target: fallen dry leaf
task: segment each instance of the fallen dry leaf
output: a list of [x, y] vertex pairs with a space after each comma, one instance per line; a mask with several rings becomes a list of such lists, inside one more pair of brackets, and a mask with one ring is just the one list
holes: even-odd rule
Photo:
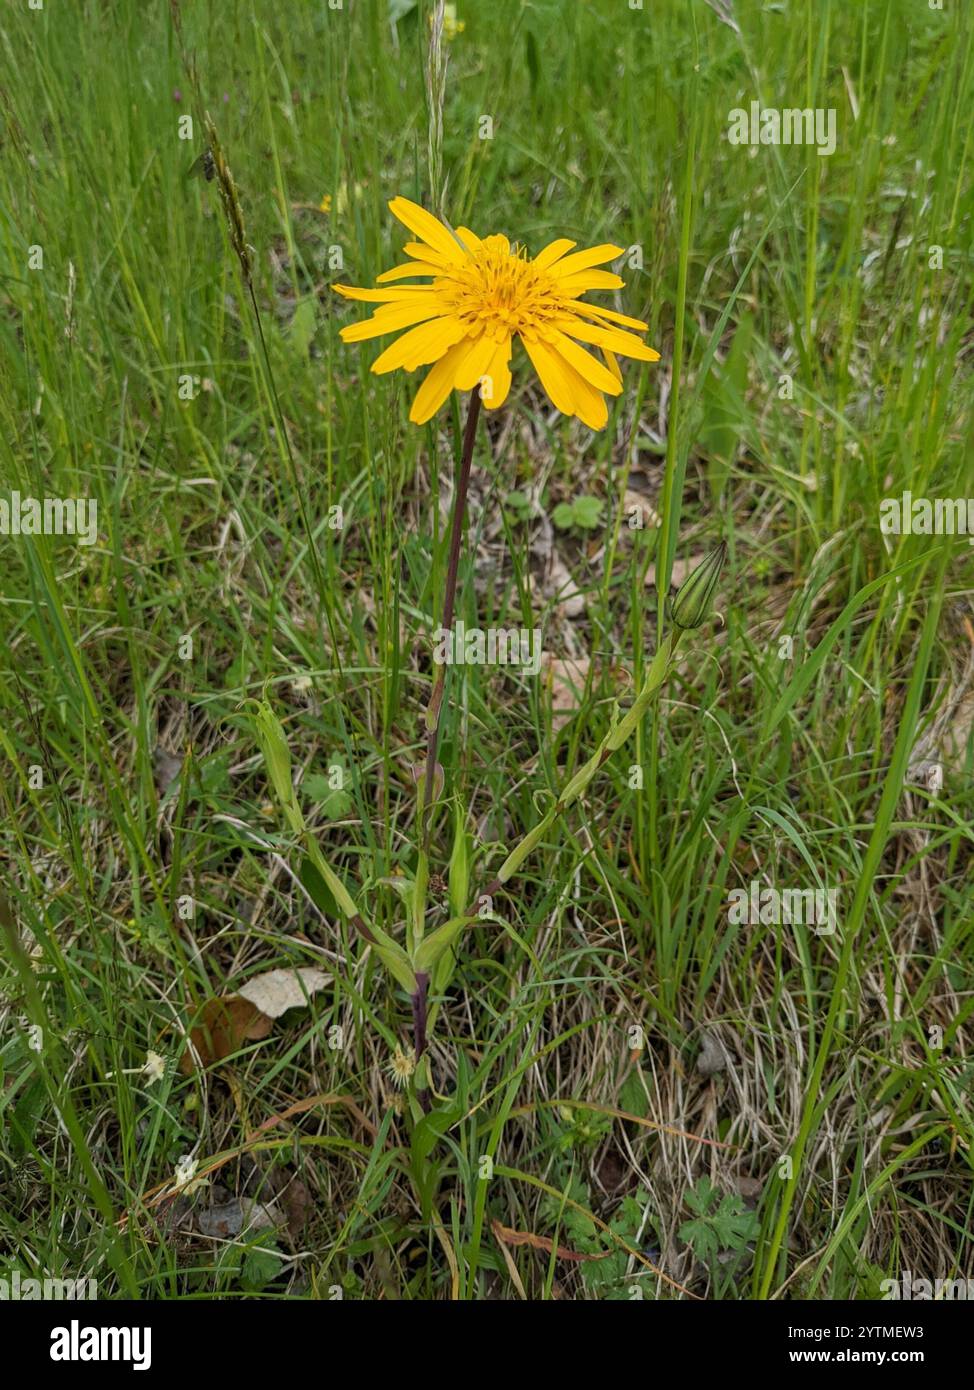
[[329, 983], [329, 977], [320, 970], [310, 966], [291, 969], [275, 969], [250, 978], [238, 991], [239, 996], [252, 1004], [270, 1019], [276, 1019], [289, 1009], [306, 1005], [309, 998]]
[[719, 1039], [712, 1033], [706, 1032], [703, 1036], [701, 1049], [696, 1060], [696, 1069], [702, 1076], [709, 1077], [726, 1069], [728, 1062], [727, 1056]]
[[162, 797], [176, 780], [181, 772], [183, 761], [182, 757], [169, 751], [160, 745], [154, 750], [153, 759], [154, 776], [158, 793]]
[[546, 577], [545, 590], [555, 601], [559, 612], [569, 618], [578, 616], [585, 611], [585, 596], [579, 589], [569, 569], [555, 550], [551, 556], [550, 563]]
[[285, 1187], [279, 1197], [285, 1212], [288, 1231], [292, 1239], [296, 1239], [306, 1223], [311, 1203], [311, 1193], [306, 1183], [300, 1178], [295, 1176]]
[[744, 1200], [749, 1203], [754, 1203], [759, 1199], [764, 1189], [764, 1182], [760, 1179], [744, 1175], [739, 1175], [733, 1179], [733, 1185]]
[[642, 528], [648, 529], [661, 527], [661, 518], [646, 496], [639, 492], [632, 489], [627, 489], [625, 494], [623, 508], [623, 526], [628, 529], [635, 530]]
[[[690, 555], [685, 559], [674, 558], [671, 570], [671, 588], [679, 588], [688, 575], [706, 556], [706, 552], [698, 552]], [[651, 563], [648, 568], [645, 579], [646, 586], [653, 586], [656, 582], [656, 563]]]
[[[203, 1066], [208, 1067], [234, 1053], [247, 1041], [256, 1041], [269, 1036], [273, 1021], [249, 1000], [234, 995], [223, 998], [215, 998], [207, 1001], [203, 1008], [199, 1024], [190, 1030], [190, 1038]], [[194, 1069], [194, 1056], [188, 1047], [180, 1058], [180, 1070], [187, 1075]]]
[[542, 652], [541, 671], [546, 687], [551, 694], [552, 726], [556, 731], [567, 723], [578, 708], [582, 698], [590, 665], [590, 659], [586, 657], [558, 658], [547, 652]]
[[273, 1204], [265, 1204], [248, 1197], [240, 1197], [221, 1203], [214, 1203], [195, 1212], [196, 1223], [201, 1234], [218, 1239], [234, 1239], [246, 1232], [264, 1229], [273, 1229], [284, 1223], [281, 1214]]

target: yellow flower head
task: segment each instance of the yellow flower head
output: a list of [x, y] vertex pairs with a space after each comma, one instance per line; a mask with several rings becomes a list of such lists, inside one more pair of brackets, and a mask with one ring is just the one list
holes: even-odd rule
[[415, 1070], [415, 1057], [412, 1052], [406, 1053], [398, 1044], [388, 1063], [388, 1069], [396, 1087], [401, 1089], [407, 1085]]
[[457, 6], [453, 4], [445, 4], [444, 12], [443, 35], [449, 41], [465, 31], [465, 22], [457, 19]]
[[[503, 405], [511, 385], [510, 361], [513, 337], [519, 337], [553, 405], [564, 414], [576, 416], [592, 429], [604, 428], [608, 417], [605, 395], [619, 395], [623, 386], [616, 353], [651, 363], [660, 356], [627, 329], [642, 333], [648, 328], [643, 322], [579, 300], [589, 290], [622, 288], [622, 278], [596, 267], [623, 255], [623, 248], [607, 244], [569, 255], [576, 243], [562, 238], [551, 243], [533, 260], [501, 234], [481, 238], [462, 225], [453, 232], [426, 210], [400, 196], [388, 204], [394, 215], [421, 240], [404, 246], [410, 261], [378, 276], [379, 286], [406, 279], [424, 279], [432, 283], [372, 289], [335, 285], [344, 297], [380, 304], [371, 319], [341, 329], [342, 340], [356, 342], [408, 329], [372, 363], [376, 374], [433, 364], [413, 401], [409, 419], [420, 425], [431, 418], [454, 389], [465, 391], [479, 386], [483, 405], [490, 410]], [[602, 361], [581, 346], [580, 342], [599, 348]]]

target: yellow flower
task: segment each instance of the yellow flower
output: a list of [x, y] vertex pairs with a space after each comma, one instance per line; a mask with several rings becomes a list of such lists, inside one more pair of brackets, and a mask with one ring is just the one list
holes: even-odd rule
[[415, 1070], [415, 1057], [412, 1052], [406, 1053], [401, 1047], [397, 1045], [387, 1065], [389, 1072], [396, 1087], [400, 1089], [407, 1085]]
[[318, 210], [323, 213], [326, 214], [330, 213], [332, 204], [332, 196], [326, 193], [322, 198]]
[[[464, 21], [457, 20], [457, 4], [444, 4], [443, 37], [449, 42], [455, 37], [464, 32], [466, 26]], [[430, 18], [431, 27], [434, 17], [431, 13]]]
[[[623, 387], [616, 354], [652, 363], [660, 356], [627, 329], [646, 332], [647, 324], [579, 299], [588, 290], [622, 288], [621, 277], [596, 267], [623, 255], [623, 248], [608, 244], [570, 254], [576, 243], [563, 239], [553, 241], [533, 259], [501, 234], [481, 238], [462, 225], [453, 232], [425, 209], [400, 196], [388, 204], [394, 215], [420, 239], [404, 246], [411, 260], [378, 276], [377, 285], [410, 278], [429, 279], [432, 283], [373, 289], [336, 285], [334, 290], [348, 298], [381, 304], [371, 319], [341, 329], [342, 340], [352, 343], [408, 329], [372, 363], [376, 374], [433, 364], [413, 402], [409, 419], [420, 425], [431, 418], [454, 389], [465, 391], [480, 386], [481, 400], [488, 410], [500, 407], [510, 391], [512, 339], [519, 338], [554, 406], [564, 414], [576, 416], [592, 429], [604, 428], [608, 417], [605, 395], [619, 395]], [[580, 342], [600, 349], [602, 361], [580, 346]]]

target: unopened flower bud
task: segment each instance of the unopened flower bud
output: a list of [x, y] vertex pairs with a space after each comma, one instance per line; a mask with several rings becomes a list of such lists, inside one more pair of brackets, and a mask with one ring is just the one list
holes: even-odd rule
[[727, 549], [725, 542], [720, 542], [687, 577], [676, 594], [667, 604], [668, 616], [676, 627], [686, 630], [698, 629], [709, 616]]

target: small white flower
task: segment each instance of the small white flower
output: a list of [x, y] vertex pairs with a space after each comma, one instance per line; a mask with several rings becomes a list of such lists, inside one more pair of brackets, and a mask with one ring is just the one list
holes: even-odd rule
[[166, 1059], [149, 1049], [144, 1065], [137, 1067], [125, 1068], [118, 1072], [106, 1072], [106, 1079], [111, 1079], [119, 1075], [145, 1077], [147, 1086], [163, 1079], [166, 1069]]
[[184, 1195], [189, 1195], [210, 1181], [205, 1177], [196, 1179], [195, 1175], [199, 1165], [198, 1160], [190, 1155], [184, 1155], [177, 1162], [174, 1181], [174, 1186], [180, 1190]]
[[145, 1076], [147, 1084], [150, 1085], [164, 1078], [166, 1067], [166, 1060], [156, 1052], [149, 1050], [145, 1064], [141, 1069], [141, 1074]]

